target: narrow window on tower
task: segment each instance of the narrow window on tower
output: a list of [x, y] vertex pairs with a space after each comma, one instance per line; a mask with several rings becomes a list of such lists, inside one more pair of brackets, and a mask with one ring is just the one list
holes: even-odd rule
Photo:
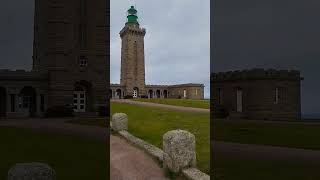
[[79, 32], [80, 44], [81, 48], [85, 48], [87, 43], [87, 22], [86, 24], [87, 19], [86, 14], [87, 16], [86, 3], [87, 3], [86, 0], [81, 0], [80, 3], [80, 19]]

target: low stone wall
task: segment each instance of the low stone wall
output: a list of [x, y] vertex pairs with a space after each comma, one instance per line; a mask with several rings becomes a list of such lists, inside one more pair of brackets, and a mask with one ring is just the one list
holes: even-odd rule
[[162, 163], [164, 168], [168, 169], [172, 172], [176, 173], [180, 173], [190, 180], [210, 180], [210, 176], [202, 172], [196, 168], [196, 159], [195, 136], [187, 131], [181, 130], [175, 130], [167, 132], [163, 136], [163, 150], [136, 137], [132, 135], [128, 132], [128, 116], [123, 113], [117, 113], [113, 115], [111, 124], [110, 125], [111, 129], [130, 142], [139, 147], [155, 158]]

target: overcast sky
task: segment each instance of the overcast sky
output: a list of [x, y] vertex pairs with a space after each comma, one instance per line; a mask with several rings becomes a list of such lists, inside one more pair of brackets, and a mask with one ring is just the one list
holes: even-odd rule
[[33, 32], [33, 18], [34, 2], [30, 0], [25, 1], [17, 0], [1, 0], [0, 11], [0, 20], [1, 24], [0, 31], [0, 69], [26, 69], [30, 70], [32, 66]]
[[318, 0], [220, 0], [216, 0], [214, 15], [214, 29], [215, 33], [214, 38], [215, 48], [212, 66], [214, 71], [224, 71], [241, 69], [256, 68], [296, 69], [301, 71], [302, 76], [306, 79], [302, 81], [302, 113], [320, 113], [320, 83], [319, 79], [320, 75], [320, 1]]
[[209, 0], [193, 0], [163, 0], [159, 1], [143, 0], [111, 0], [111, 83], [120, 83], [121, 41], [119, 34], [120, 30], [124, 27], [126, 20], [126, 12], [131, 5], [135, 5], [138, 11], [139, 23], [141, 27], [146, 28], [145, 45], [146, 84], [168, 84], [191, 83], [201, 83], [205, 84], [205, 97], [209, 99], [210, 51], [210, 11]]

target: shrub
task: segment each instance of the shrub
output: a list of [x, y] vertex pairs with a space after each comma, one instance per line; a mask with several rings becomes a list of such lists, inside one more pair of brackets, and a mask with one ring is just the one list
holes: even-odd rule
[[143, 95], [139, 98], [147, 99], [148, 97], [149, 96]]
[[46, 117], [72, 117], [74, 116], [73, 112], [73, 107], [69, 106], [54, 106], [49, 108], [48, 108], [46, 113]]
[[124, 99], [132, 99], [134, 97], [131, 95], [128, 95], [124, 96]]

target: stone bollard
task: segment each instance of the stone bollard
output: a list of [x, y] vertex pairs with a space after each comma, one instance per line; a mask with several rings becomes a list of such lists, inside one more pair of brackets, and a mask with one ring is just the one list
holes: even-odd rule
[[124, 113], [115, 113], [112, 117], [112, 129], [116, 131], [127, 130], [128, 130], [128, 116]]
[[56, 175], [54, 170], [49, 166], [45, 164], [33, 162], [34, 163], [21, 163], [17, 164], [10, 169], [8, 173], [8, 180], [54, 180], [56, 179]]
[[196, 165], [196, 159], [195, 140], [195, 136], [192, 134], [186, 131], [182, 130], [172, 130], [174, 131], [170, 131], [163, 135], [163, 149], [164, 153], [163, 160], [163, 166], [171, 171], [175, 173], [178, 173], [185, 168], [191, 167], [195, 167]]

